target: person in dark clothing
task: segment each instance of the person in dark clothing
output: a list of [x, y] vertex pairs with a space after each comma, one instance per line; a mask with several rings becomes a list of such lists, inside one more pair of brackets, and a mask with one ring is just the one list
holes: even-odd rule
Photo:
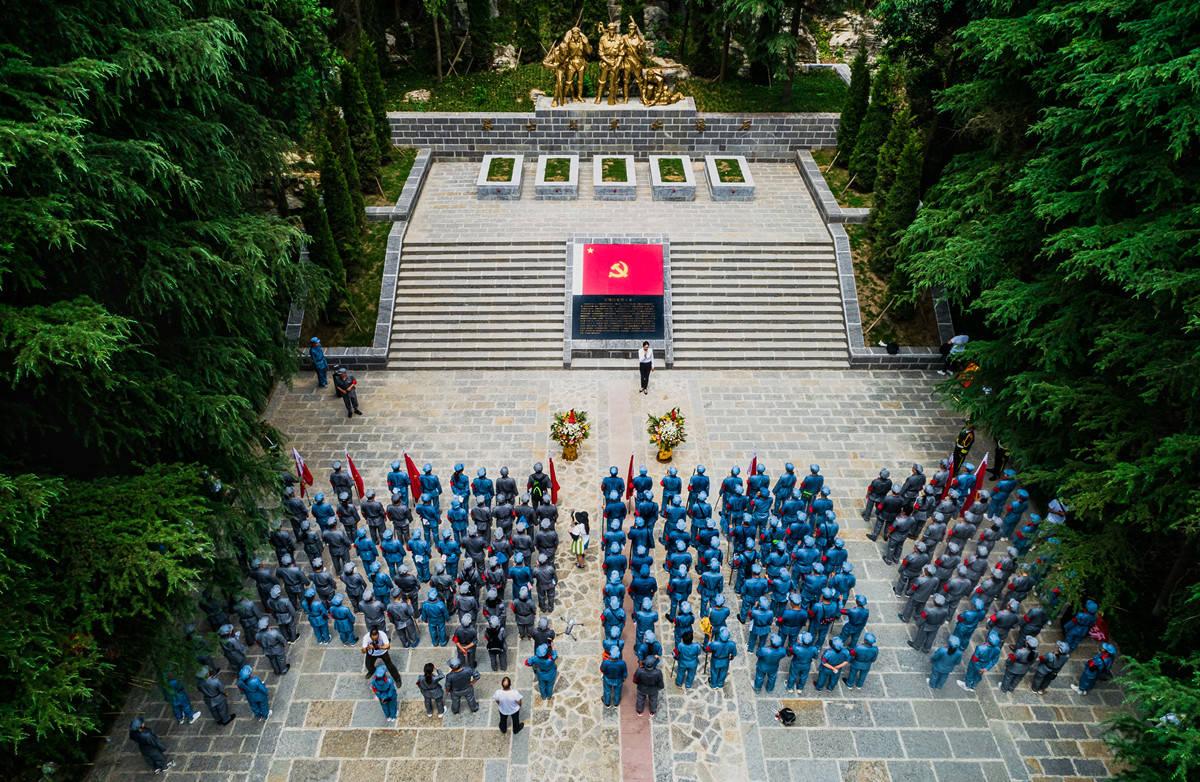
[[634, 675], [634, 681], [637, 687], [636, 702], [637, 714], [641, 717], [648, 700], [651, 716], [656, 713], [660, 694], [665, 685], [663, 674], [658, 667], [659, 659], [656, 655], [650, 655], [642, 661], [640, 666]]

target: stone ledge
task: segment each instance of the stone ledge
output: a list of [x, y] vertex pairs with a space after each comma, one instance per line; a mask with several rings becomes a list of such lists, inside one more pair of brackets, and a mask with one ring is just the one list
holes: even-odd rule
[[866, 223], [870, 210], [865, 208], [845, 208], [840, 206], [809, 150], [800, 149], [795, 151], [795, 163], [826, 223]]
[[[477, 198], [481, 200], [519, 200], [521, 196], [524, 154], [488, 154], [483, 157], [476, 183]], [[500, 158], [508, 158], [513, 160], [513, 173], [508, 181], [495, 181], [489, 180], [488, 175], [491, 161]]]

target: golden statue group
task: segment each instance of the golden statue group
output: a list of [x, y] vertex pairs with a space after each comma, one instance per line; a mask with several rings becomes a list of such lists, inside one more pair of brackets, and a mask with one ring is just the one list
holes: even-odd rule
[[[644, 67], [645, 40], [635, 21], [630, 20], [627, 34], [621, 36], [619, 23], [597, 24], [599, 37], [596, 47], [601, 66], [596, 103], [601, 103], [607, 93], [607, 105], [615, 105], [618, 82], [622, 93], [621, 103], [628, 102], [630, 83], [632, 79], [644, 106], [668, 105], [684, 98], [682, 93], [668, 89], [661, 67]], [[555, 75], [555, 87], [551, 106], [561, 106], [573, 101], [584, 101], [584, 74], [587, 63], [586, 56], [592, 52], [591, 42], [576, 25], [557, 43], [553, 46], [543, 61], [543, 65], [551, 69]]]

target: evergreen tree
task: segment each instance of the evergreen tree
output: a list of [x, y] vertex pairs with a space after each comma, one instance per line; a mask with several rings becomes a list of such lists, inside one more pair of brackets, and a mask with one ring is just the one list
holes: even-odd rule
[[380, 73], [379, 58], [374, 45], [364, 32], [360, 41], [357, 56], [357, 68], [360, 75], [371, 117], [374, 124], [379, 153], [382, 160], [386, 161], [389, 157], [392, 149], [390, 124], [387, 119], [385, 93]]
[[912, 115], [906, 105], [896, 113], [885, 144], [881, 147], [876, 166], [876, 176], [872, 194], [872, 205], [866, 225], [867, 236], [872, 239], [876, 238], [878, 219], [887, 202], [887, 194], [895, 179], [902, 152], [912, 132]]
[[851, 78], [844, 106], [840, 116], [837, 140], [837, 152], [836, 157], [840, 166], [847, 169], [852, 154], [862, 121], [868, 109], [871, 84], [870, 70], [865, 49], [861, 49], [851, 63]]
[[1196, 290], [1200, 290], [1200, 245], [1195, 216], [1200, 210], [1200, 175], [1194, 118], [1200, 111], [1194, 80], [1182, 77], [1200, 46], [1200, 17], [1194, 3], [1135, 0], [1114, 8], [1073, 0], [1026, 0], [1018, 4], [984, 3], [986, 18], [967, 25], [958, 36], [963, 72], [942, 91], [938, 109], [954, 121], [960, 146], [899, 245], [898, 267], [910, 276], [914, 291], [940, 287], [974, 326], [968, 355], [980, 366], [974, 383], [953, 388], [952, 402], [1016, 452], [1023, 483], [1041, 503], [1056, 495], [1074, 508], [1071, 520], [1053, 531], [1057, 544], [1041, 543], [1040, 556], [1058, 558], [1043, 585], [1061, 587], [1066, 605], [1088, 595], [1098, 600], [1123, 651], [1137, 655], [1192, 653], [1200, 644], [1194, 604], [1185, 599], [1196, 587], [1200, 496], [1193, 476], [1200, 472], [1200, 386], [1194, 378], [1200, 359]]
[[332, 284], [332, 298], [331, 305], [334, 310], [339, 306], [345, 295], [346, 279], [345, 269], [332, 234], [327, 214], [322, 207], [315, 187], [307, 184], [302, 190], [303, 211], [302, 218], [305, 231], [309, 238], [308, 249], [309, 260], [329, 273]]
[[326, 67], [312, 42], [322, 28], [321, 11], [307, 0], [186, 3], [179, 0], [36, 0], [6, 7], [0, 81], [7, 86], [0, 110], [4, 141], [0, 202], [0, 433], [0, 618], [0, 686], [1, 778], [32, 779], [47, 759], [84, 768], [102, 724], [120, 709], [131, 679], [176, 658], [184, 648], [172, 630], [178, 617], [195, 615], [195, 587], [237, 573], [236, 556], [262, 539], [262, 501], [271, 502], [280, 466], [263, 450], [263, 437], [280, 438], [259, 416], [278, 379], [293, 372], [297, 360], [280, 327], [308, 272], [297, 264], [298, 228], [261, 210], [258, 196], [285, 168], [285, 159], [319, 104], [314, 75]]
[[361, 260], [359, 240], [360, 231], [354, 216], [352, 202], [346, 180], [343, 174], [341, 161], [333, 152], [327, 138], [319, 133], [316, 138], [318, 163], [320, 174], [320, 189], [331, 232], [337, 248], [337, 253], [345, 267], [355, 268]]
[[848, 169], [855, 189], [866, 192], [874, 185], [877, 164], [880, 148], [886, 141], [891, 125], [894, 106], [894, 88], [891, 65], [885, 58], [880, 63], [872, 84], [871, 102], [864, 115], [849, 162]]
[[336, 107], [327, 107], [325, 129], [332, 150], [340, 162], [352, 204], [356, 222], [360, 229], [366, 225], [365, 203], [356, 161], [353, 150], [350, 145], [348, 131], [344, 120]]
[[343, 62], [339, 67], [341, 83], [341, 103], [350, 141], [358, 167], [362, 192], [377, 192], [381, 160], [375, 126], [368, 100], [356, 67], [348, 62]]
[[921, 173], [923, 161], [923, 136], [919, 131], [909, 130], [905, 135], [904, 145], [895, 166], [894, 179], [888, 190], [885, 204], [877, 213], [873, 211], [875, 233], [870, 256], [871, 271], [882, 277], [891, 278], [895, 260], [894, 249], [904, 230], [915, 218], [920, 198]]

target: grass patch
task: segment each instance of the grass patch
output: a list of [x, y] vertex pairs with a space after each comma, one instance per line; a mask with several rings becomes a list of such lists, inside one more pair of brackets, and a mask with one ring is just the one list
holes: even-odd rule
[[319, 318], [320, 313], [306, 312], [302, 332], [301, 344], [306, 344], [313, 335], [319, 337], [325, 346], [346, 347], [369, 346], [373, 344], [383, 272], [384, 260], [388, 235], [393, 225], [392, 221], [368, 223], [362, 238], [363, 263], [347, 272], [347, 302], [337, 313], [338, 322], [326, 322]]
[[793, 83], [791, 101], [784, 105], [781, 85], [777, 83], [771, 86], [755, 84], [738, 78], [727, 78], [725, 82], [719, 82], [694, 79], [679, 81], [677, 90], [694, 97], [699, 110], [713, 112], [840, 112], [845, 101], [847, 86], [831, 69], [799, 72]]
[[570, 178], [571, 158], [554, 157], [547, 159], [544, 174], [545, 181], [550, 182], [568, 182]]
[[391, 151], [391, 159], [381, 168], [380, 181], [384, 191], [382, 195], [377, 192], [364, 196], [366, 205], [375, 206], [393, 206], [401, 195], [403, 188], [414, 163], [417, 151], [415, 148], [407, 148], [397, 149], [393, 147]]
[[512, 180], [514, 168], [515, 159], [510, 157], [496, 157], [491, 159], [489, 166], [487, 180], [494, 182], [507, 182]]
[[628, 182], [628, 175], [625, 158], [603, 158], [601, 162], [602, 177], [602, 181], [609, 182]]
[[675, 158], [663, 158], [658, 161], [660, 179], [664, 182], [686, 182], [686, 177], [682, 160]]
[[849, 174], [846, 169], [836, 165], [831, 167], [836, 150], [813, 150], [811, 154], [821, 170], [839, 205], [844, 208], [869, 208], [873, 206], [873, 193], [861, 193], [848, 186]]
[[870, 271], [868, 260], [871, 244], [866, 235], [865, 224], [845, 224], [845, 229], [850, 241], [857, 295], [861, 313], [865, 345], [869, 347], [876, 346], [880, 342], [894, 341], [903, 346], [936, 347], [940, 342], [931, 297], [927, 295], [921, 297], [917, 304], [915, 316], [907, 320], [894, 319], [889, 310], [879, 317], [889, 303], [887, 292], [888, 281], [880, 278]]
[[729, 182], [745, 182], [739, 162], [735, 159], [731, 158], [719, 158], [714, 161], [719, 180], [724, 183]]
[[[439, 84], [433, 76], [410, 70], [400, 70], [385, 81], [386, 105], [390, 111], [477, 112], [517, 112], [534, 110], [529, 91], [535, 88], [553, 94], [554, 74], [539, 64], [533, 63], [503, 72], [475, 72], [447, 77]], [[695, 78], [678, 82], [675, 87], [686, 96], [692, 96], [701, 112], [840, 112], [845, 99], [847, 87], [836, 74], [829, 70], [799, 72], [794, 82], [791, 102], [783, 105], [781, 85], [766, 86], [735, 78], [728, 79], [722, 83]], [[594, 101], [600, 69], [599, 62], [590, 62], [585, 72], [585, 97]], [[404, 101], [404, 94], [415, 89], [430, 89], [432, 99], [422, 103]]]

